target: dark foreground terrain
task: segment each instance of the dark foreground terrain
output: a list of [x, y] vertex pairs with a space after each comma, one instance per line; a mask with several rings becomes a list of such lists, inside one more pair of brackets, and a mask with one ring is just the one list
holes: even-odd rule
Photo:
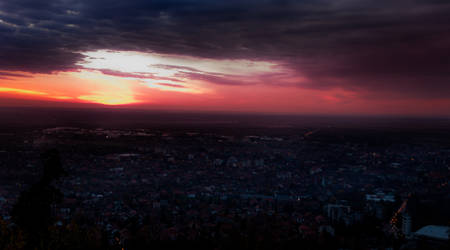
[[28, 109], [0, 109], [0, 215], [0, 249], [156, 249], [174, 246], [207, 249], [448, 249], [450, 220], [450, 119], [430, 119], [363, 117], [333, 117], [208, 114], [187, 114], [118, 110]]

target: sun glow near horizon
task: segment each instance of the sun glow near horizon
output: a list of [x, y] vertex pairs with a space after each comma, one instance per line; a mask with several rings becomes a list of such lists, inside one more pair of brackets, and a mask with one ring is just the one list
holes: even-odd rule
[[48, 95], [48, 94], [44, 92], [31, 90], [15, 88], [5, 87], [0, 87], [0, 92], [9, 93], [21, 94], [30, 95], [36, 95], [43, 96]]
[[132, 104], [137, 102], [133, 97], [126, 95], [115, 94], [93, 93], [95, 94], [78, 96], [77, 98], [80, 100], [96, 103], [107, 105], [117, 105]]
[[[159, 108], [195, 110], [216, 110], [274, 112], [281, 110], [285, 112], [330, 113], [344, 112], [351, 113], [375, 113], [381, 109], [386, 113], [395, 112], [408, 113], [411, 109], [408, 100], [387, 100], [367, 99], [364, 92], [358, 90], [308, 88], [308, 77], [294, 74], [279, 63], [265, 61], [208, 59], [177, 55], [124, 51], [99, 50], [84, 53], [85, 58], [73, 70], [50, 73], [32, 73], [12, 71], [0, 72], [0, 93], [2, 97], [17, 99], [25, 99], [71, 103], [70, 105], [87, 104], [97, 104], [111, 106], [128, 105], [141, 108]], [[413, 100], [425, 110], [431, 108], [429, 100]], [[438, 105], [445, 106], [450, 104], [447, 100], [441, 100]], [[307, 83], [303, 88], [302, 83]]]
[[[206, 96], [215, 95], [216, 86], [250, 85], [254, 83], [254, 79], [275, 72], [282, 72], [283, 68], [275, 63], [262, 61], [240, 60], [224, 60], [199, 58], [188, 56], [128, 51], [99, 50], [95, 51], [80, 52], [85, 58], [77, 64], [78, 68], [72, 71], [49, 74], [28, 74], [22, 78], [20, 73], [8, 80], [10, 82], [14, 81], [17, 87], [1, 86], [0, 92], [26, 95], [37, 99], [41, 98], [59, 100], [70, 100], [74, 102], [95, 103], [106, 105], [119, 105], [151, 103], [155, 97], [160, 103], [164, 104], [163, 95], [167, 100], [171, 94], [179, 93], [183, 95]], [[216, 95], [216, 99], [221, 97]]]

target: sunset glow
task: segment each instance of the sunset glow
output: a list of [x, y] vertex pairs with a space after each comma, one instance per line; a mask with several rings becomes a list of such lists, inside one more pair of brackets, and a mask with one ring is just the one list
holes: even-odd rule
[[171, 246], [200, 249], [450, 249], [446, 232], [450, 232], [450, 32], [450, 0], [79, 0], [0, 0], [0, 192], [0, 249], [157, 249]]
[[21, 94], [32, 95], [47, 95], [46, 93], [37, 91], [22, 89], [10, 88], [4, 87], [0, 87], [0, 92], [13, 93]]
[[[177, 1], [161, 5], [154, 3], [145, 4], [130, 2], [114, 5], [106, 12], [97, 12], [104, 6], [98, 1], [83, 2], [78, 5], [64, 7], [56, 2], [49, 3], [51, 11], [45, 13], [32, 8], [16, 14], [14, 3], [0, 3], [0, 31], [2, 35], [0, 49], [0, 98], [20, 106], [20, 100], [39, 100], [56, 106], [66, 103], [77, 105], [94, 104], [145, 109], [196, 110], [309, 114], [363, 114], [450, 115], [450, 98], [448, 68], [441, 58], [449, 58], [447, 27], [438, 19], [446, 17], [444, 4], [407, 1], [407, 8], [391, 3], [387, 3], [391, 12], [402, 18], [385, 20], [386, 13], [371, 4], [357, 4], [352, 1], [322, 1], [319, 5], [287, 1], [283, 6], [270, 2], [229, 3], [219, 4], [213, 1], [202, 3]], [[364, 12], [368, 17], [352, 16], [356, 8]], [[402, 43], [404, 37], [418, 37], [407, 44]], [[416, 26], [415, 20], [427, 20]]]
[[90, 102], [108, 105], [114, 105], [129, 104], [134, 103], [137, 101], [131, 97], [127, 95], [113, 94], [97, 93], [99, 94], [85, 95], [79, 96], [77, 97], [78, 99]]

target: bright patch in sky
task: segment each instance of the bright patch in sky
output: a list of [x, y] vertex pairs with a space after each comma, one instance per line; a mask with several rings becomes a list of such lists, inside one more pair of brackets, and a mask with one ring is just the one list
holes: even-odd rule
[[[49, 99], [78, 101], [110, 105], [139, 104], [156, 102], [164, 104], [163, 95], [165, 100], [173, 100], [173, 102], [182, 102], [180, 98], [206, 98], [211, 98], [218, 100], [224, 98], [222, 88], [249, 86], [271, 82], [270, 76], [277, 73], [277, 83], [284, 81], [280, 75], [289, 76], [288, 71], [277, 63], [265, 61], [245, 60], [227, 60], [209, 59], [187, 56], [125, 51], [98, 50], [83, 52], [84, 59], [78, 63], [78, 71], [48, 75], [34, 75], [32, 81], [28, 78], [24, 78], [15, 84], [21, 87], [0, 86], [0, 92], [41, 96]], [[40, 92], [43, 88], [46, 92]]]
[[48, 94], [43, 92], [37, 91], [23, 89], [13, 88], [4, 87], [0, 87], [0, 92], [5, 92], [21, 94], [34, 95], [46, 95]]
[[188, 56], [170, 55], [155, 53], [148, 53], [128, 51], [121, 51], [99, 50], [97, 51], [83, 52], [82, 54], [87, 57], [79, 65], [89, 69], [106, 69], [128, 73], [149, 74], [153, 74], [160, 77], [170, 77], [175, 75], [179, 72], [197, 72], [228, 75], [238, 75], [245, 76], [268, 73], [281, 68], [277, 64], [263, 61], [239, 60], [228, 60], [206, 59]]
[[108, 93], [99, 92], [89, 95], [83, 95], [78, 97], [78, 99], [91, 102], [103, 104], [108, 105], [117, 105], [134, 103], [137, 101], [131, 96], [126, 94], [114, 93]]
[[165, 91], [174, 91], [190, 93], [203, 93], [208, 87], [198, 82], [206, 83], [232, 85], [250, 84], [254, 83], [254, 79], [268, 74], [279, 73], [284, 71], [283, 67], [273, 62], [246, 60], [227, 60], [207, 59], [188, 56], [173, 55], [127, 51], [98, 50], [94, 51], [83, 52], [85, 59], [77, 65], [89, 70], [95, 70], [103, 73], [103, 74], [138, 80], [145, 86], [152, 88], [156, 88]]

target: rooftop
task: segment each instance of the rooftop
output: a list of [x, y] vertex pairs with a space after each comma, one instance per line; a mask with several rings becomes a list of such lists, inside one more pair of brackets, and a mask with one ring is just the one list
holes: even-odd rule
[[449, 240], [450, 231], [450, 227], [445, 226], [429, 225], [424, 227], [423, 227], [416, 232], [415, 233], [416, 236], [420, 236], [432, 238], [442, 240]]

